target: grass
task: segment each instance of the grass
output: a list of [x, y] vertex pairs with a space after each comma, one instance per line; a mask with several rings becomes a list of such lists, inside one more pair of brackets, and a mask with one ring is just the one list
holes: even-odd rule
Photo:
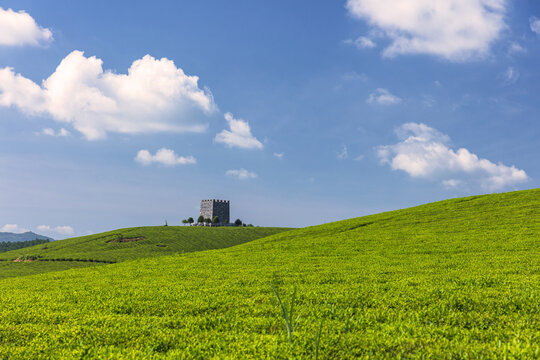
[[288, 338], [289, 343], [292, 344], [292, 334], [296, 328], [301, 315], [295, 316], [294, 308], [296, 296], [297, 291], [295, 286], [289, 301], [289, 302], [282, 300], [278, 292], [274, 286], [271, 287], [277, 299], [282, 312], [282, 316], [285, 322], [285, 327], [287, 332]]
[[[114, 264], [0, 280], [0, 358], [138, 358], [158, 359], [196, 358], [253, 359], [268, 358], [289, 359], [312, 358], [316, 352], [319, 359], [532, 359], [540, 356], [540, 189], [457, 199], [307, 228], [289, 231], [228, 248], [132, 260]], [[291, 335], [291, 344], [283, 334], [283, 315], [270, 284], [278, 290], [296, 288], [295, 308], [302, 310], [301, 322]]]
[[[51, 242], [21, 249], [0, 253], [0, 278], [28, 275], [77, 267], [86, 267], [109, 262], [119, 262], [141, 258], [159, 256], [229, 247], [288, 230], [287, 228], [251, 227], [223, 227], [219, 228], [201, 227], [156, 226], [152, 227], [142, 227], [128, 228], [92, 235]], [[30, 258], [39, 261], [16, 263], [12, 260]], [[126, 238], [128, 242], [120, 242]]]

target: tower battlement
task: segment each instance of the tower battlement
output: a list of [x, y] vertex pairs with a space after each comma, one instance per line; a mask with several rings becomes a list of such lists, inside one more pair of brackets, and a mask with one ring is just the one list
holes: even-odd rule
[[207, 219], [213, 220], [216, 216], [219, 218], [220, 223], [229, 223], [230, 219], [230, 200], [206, 199], [208, 200], [201, 200], [200, 211], [200, 215]]
[[228, 200], [211, 199], [206, 199], [208, 200], [201, 200], [201, 203], [206, 202], [225, 203], [230, 203], [230, 201]]

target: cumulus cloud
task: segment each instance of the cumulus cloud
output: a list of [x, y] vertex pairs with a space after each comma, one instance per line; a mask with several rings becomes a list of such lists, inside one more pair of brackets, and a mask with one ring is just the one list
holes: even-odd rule
[[504, 20], [507, 1], [502, 0], [353, 0], [348, 0], [346, 6], [350, 14], [354, 17], [365, 20], [376, 30], [382, 32], [391, 42], [382, 55], [390, 57], [402, 54], [429, 54], [444, 58], [451, 61], [466, 61], [485, 57], [489, 52], [490, 45], [498, 38], [500, 33], [506, 26]]
[[224, 116], [229, 126], [230, 130], [223, 130], [215, 136], [215, 142], [222, 143], [228, 147], [236, 147], [244, 149], [263, 149], [263, 144], [253, 136], [248, 122], [241, 119], [235, 119], [232, 114], [228, 112]]
[[57, 133], [54, 129], [50, 128], [44, 128], [41, 133], [41, 134], [49, 136], [58, 137], [65, 137], [70, 135], [70, 132], [63, 128], [61, 128]]
[[540, 35], [540, 19], [537, 18], [533, 16], [529, 19], [530, 27], [531, 31], [535, 32], [536, 34]]
[[74, 231], [73, 227], [67, 225], [61, 226], [52, 227], [48, 225], [38, 225], [36, 229], [41, 232], [56, 233], [62, 235], [73, 235]]
[[373, 48], [377, 45], [370, 38], [363, 36], [361, 36], [354, 40], [350, 39], [344, 40], [345, 45], [346, 44], [353, 45], [359, 49]]
[[401, 170], [406, 172], [413, 178], [429, 178], [434, 179], [451, 175], [453, 177], [442, 184], [447, 187], [465, 184], [465, 179], [456, 179], [456, 175], [478, 182], [484, 190], [496, 190], [522, 183], [528, 180], [526, 172], [513, 166], [507, 166], [500, 163], [496, 164], [486, 159], [480, 158], [463, 147], [455, 151], [448, 147], [449, 137], [424, 124], [412, 123], [406, 123], [395, 131], [401, 140], [398, 144], [381, 146], [377, 147], [377, 153], [382, 163], [388, 163], [393, 170]]
[[48, 232], [52, 230], [50, 226], [48, 225], [40, 225], [35, 228], [39, 231], [44, 232]]
[[1, 229], [0, 227], [0, 232], [22, 233], [28, 232], [30, 230], [20, 227], [19, 225], [15, 224], [5, 224]]
[[242, 169], [237, 169], [227, 170], [225, 175], [235, 177], [241, 180], [253, 179], [259, 177], [253, 172], [251, 172], [245, 169], [241, 168]]
[[67, 225], [65, 226], [56, 226], [54, 229], [55, 232], [60, 234], [63, 235], [72, 235], [74, 234], [74, 230], [71, 226], [67, 226]]
[[280, 159], [282, 159], [284, 157], [284, 153], [273, 153], [274, 156]]
[[27, 13], [23, 11], [16, 12], [11, 9], [6, 10], [0, 7], [0, 46], [23, 46], [27, 45], [32, 46], [42, 46], [51, 42], [53, 38], [51, 30], [39, 26], [33, 18]]
[[12, 68], [0, 68], [0, 106], [15, 106], [27, 114], [50, 116], [57, 121], [71, 124], [89, 140], [105, 138], [108, 132], [131, 134], [154, 132], [203, 132], [208, 125], [196, 120], [198, 112], [211, 113], [216, 109], [211, 93], [207, 90], [201, 90], [198, 85], [198, 76], [187, 76], [182, 69], [176, 67], [173, 61], [163, 58], [158, 60], [148, 55], [133, 62], [127, 74], [116, 74], [111, 71], [103, 71], [102, 60], [95, 57], [85, 57], [82, 51], [74, 51], [63, 59], [53, 74], [43, 81], [41, 86], [15, 72]]
[[158, 163], [166, 166], [170, 166], [192, 164], [196, 164], [196, 159], [192, 156], [179, 156], [172, 150], [164, 148], [160, 148], [154, 156], [147, 150], [140, 150], [134, 160], [144, 165], [149, 165], [153, 163]]
[[391, 105], [401, 103], [402, 99], [390, 93], [387, 89], [379, 88], [372, 93], [370, 95], [367, 100], [368, 103], [372, 104], [387, 105]]

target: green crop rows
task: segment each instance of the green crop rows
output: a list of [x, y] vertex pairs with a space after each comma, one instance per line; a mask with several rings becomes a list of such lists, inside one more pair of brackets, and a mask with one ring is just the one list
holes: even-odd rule
[[[540, 189], [450, 200], [402, 210], [281, 233], [229, 248], [131, 260], [119, 263], [0, 280], [0, 358], [132, 358], [209, 359], [314, 358], [317, 350], [319, 359], [529, 359], [540, 358]], [[297, 322], [289, 340], [283, 317], [292, 301]], [[285, 313], [276, 298], [277, 292], [284, 304]]]
[[[288, 230], [284, 228], [250, 227], [230, 227], [220, 228], [198, 227], [159, 226], [155, 227], [141, 227], [121, 229], [104, 233], [57, 241], [17, 250], [0, 253], [0, 278], [41, 273], [51, 271], [63, 270], [76, 267], [86, 267], [106, 263], [113, 263], [147, 257], [166, 255], [229, 247]], [[16, 259], [33, 261], [15, 263]], [[120, 242], [122, 239], [135, 240], [137, 241]]]

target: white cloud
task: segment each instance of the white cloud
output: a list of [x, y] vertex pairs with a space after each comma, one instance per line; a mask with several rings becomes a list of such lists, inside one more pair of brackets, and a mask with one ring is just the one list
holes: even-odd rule
[[535, 32], [536, 34], [540, 35], [540, 19], [537, 18], [533, 16], [529, 19], [530, 27], [531, 31]]
[[442, 183], [445, 188], [450, 189], [457, 188], [464, 183], [460, 180], [454, 179], [449, 179], [447, 180], [443, 180]]
[[501, 32], [505, 27], [504, 18], [507, 0], [353, 0], [348, 0], [346, 5], [349, 12], [354, 17], [366, 20], [374, 29], [382, 32], [392, 43], [384, 50], [383, 55], [390, 57], [402, 54], [429, 54], [441, 57], [451, 61], [464, 61], [486, 57], [489, 52], [490, 44], [496, 40]]
[[346, 145], [343, 145], [342, 149], [337, 155], [337, 159], [342, 160], [347, 159], [348, 157], [348, 150]]
[[346, 44], [353, 45], [359, 49], [373, 48], [377, 45], [370, 38], [363, 36], [361, 36], [354, 40], [350, 39], [344, 40], [345, 45]]
[[527, 49], [515, 42], [513, 42], [509, 45], [508, 52], [511, 56], [512, 54], [525, 53], [527, 52]]
[[67, 225], [61, 226], [52, 227], [48, 225], [38, 225], [36, 229], [40, 232], [52, 233], [56, 233], [62, 235], [73, 235], [74, 231], [73, 227]]
[[516, 83], [519, 78], [520, 74], [519, 73], [514, 67], [508, 67], [507, 69], [501, 76], [505, 84], [512, 84]]
[[144, 165], [149, 165], [153, 163], [159, 163], [166, 166], [182, 165], [191, 164], [196, 164], [196, 159], [192, 156], [185, 157], [183, 156], [179, 156], [172, 150], [164, 148], [160, 148], [154, 156], [147, 150], [140, 150], [134, 160]]
[[248, 122], [241, 119], [234, 119], [232, 114], [228, 112], [224, 116], [229, 126], [230, 130], [223, 130], [215, 136], [215, 142], [226, 144], [224, 145], [228, 147], [236, 147], [246, 149], [263, 149], [263, 144], [253, 136]]
[[54, 130], [55, 129], [50, 128], [46, 128], [42, 130], [42, 134], [45, 135], [51, 136], [55, 136], [56, 134]]
[[0, 232], [5, 232], [20, 233], [24, 233], [30, 231], [27, 229], [23, 228], [16, 224], [5, 224], [1, 229], [0, 227]]
[[63, 128], [62, 128], [57, 132], [55, 132], [55, 130], [51, 128], [44, 128], [41, 133], [41, 134], [55, 137], [65, 137], [70, 135], [70, 132]]
[[389, 164], [393, 170], [401, 170], [407, 172], [411, 177], [420, 178], [430, 178], [445, 177], [450, 174], [454, 175], [452, 181], [446, 180], [445, 186], [454, 184], [458, 186], [456, 175], [470, 178], [474, 181], [479, 182], [482, 188], [488, 190], [495, 190], [525, 182], [529, 179], [524, 170], [518, 169], [514, 166], [507, 166], [500, 163], [496, 164], [486, 159], [482, 159], [465, 148], [461, 148], [456, 151], [448, 147], [449, 137], [424, 124], [412, 123], [406, 123], [396, 130], [397, 135], [402, 141], [394, 145], [378, 146], [377, 152], [381, 162]]
[[131, 134], [154, 132], [203, 132], [208, 125], [196, 120], [198, 111], [211, 114], [216, 108], [211, 93], [198, 87], [198, 77], [187, 75], [170, 60], [163, 58], [159, 60], [147, 55], [133, 63], [126, 74], [116, 74], [111, 71], [103, 71], [102, 60], [95, 57], [85, 57], [82, 51], [73, 51], [61, 61], [55, 72], [40, 85], [14, 72], [13, 68], [0, 68], [0, 106], [15, 106], [27, 114], [50, 116], [57, 121], [71, 124], [89, 140], [105, 138], [108, 132]]
[[369, 98], [367, 100], [368, 103], [373, 104], [373, 103], [381, 105], [391, 105], [401, 103], [402, 99], [390, 93], [387, 89], [379, 88], [374, 91], [374, 92], [370, 94]]
[[35, 46], [42, 46], [47, 44], [53, 40], [52, 32], [49, 29], [39, 26], [33, 18], [27, 13], [23, 11], [16, 12], [11, 9], [6, 10], [0, 7], [0, 46], [22, 46], [26, 45]]
[[280, 159], [282, 159], [284, 157], [284, 153], [273, 153], [274, 156]]
[[253, 179], [259, 177], [253, 172], [251, 172], [245, 169], [241, 168], [241, 169], [226, 170], [226, 175], [229, 176], [235, 177], [241, 180]]
[[67, 225], [65, 226], [57, 226], [53, 229], [54, 231], [55, 232], [62, 235], [72, 235], [74, 234], [74, 230], [71, 226], [67, 226]]
[[38, 225], [36, 229], [41, 232], [50, 232], [52, 230], [50, 226], [48, 225]]
[[366, 157], [362, 154], [357, 156], [353, 159], [356, 161], [360, 161], [364, 159]]

